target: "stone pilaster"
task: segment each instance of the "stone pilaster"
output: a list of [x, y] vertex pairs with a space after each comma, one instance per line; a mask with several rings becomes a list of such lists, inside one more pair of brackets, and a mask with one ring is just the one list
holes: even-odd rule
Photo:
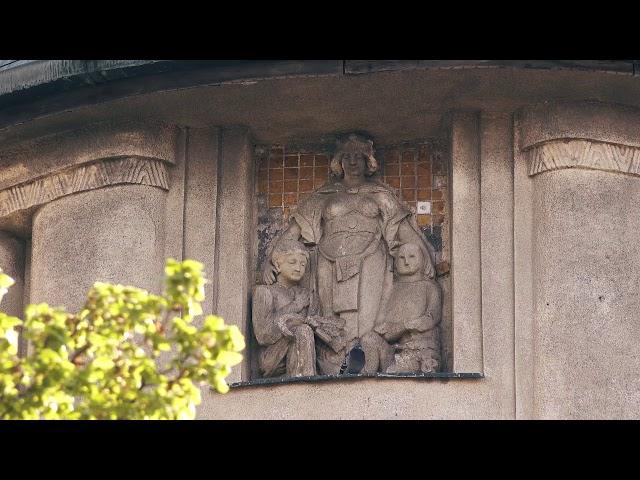
[[157, 292], [161, 291], [164, 259], [164, 220], [166, 191], [161, 188], [145, 185], [118, 185], [62, 197], [46, 204], [34, 215], [33, 224], [31, 278], [31, 302], [46, 302], [52, 305], [63, 305], [71, 311], [82, 307], [88, 289], [97, 281], [127, 284]]
[[481, 205], [480, 130], [480, 116], [472, 112], [462, 112], [451, 115], [451, 161], [452, 169], [451, 178], [452, 192], [451, 211], [452, 245], [451, 252], [452, 262], [453, 357], [455, 372], [483, 372], [482, 343], [482, 289], [481, 266]]
[[[218, 171], [218, 197], [216, 213], [215, 263], [216, 267], [214, 280], [214, 311], [225, 319], [225, 323], [238, 325], [242, 332], [247, 336], [250, 310], [250, 298], [253, 276], [252, 260], [253, 244], [254, 177], [252, 153], [250, 138], [247, 130], [242, 128], [232, 128], [222, 130]], [[248, 352], [245, 352], [245, 358], [241, 368], [236, 367], [227, 379], [229, 383], [249, 379], [249, 369]]]
[[640, 219], [636, 207], [640, 202], [640, 181], [638, 177], [640, 113], [607, 105], [577, 105], [538, 107], [521, 113], [519, 129], [520, 151], [531, 186], [530, 196], [532, 239], [530, 252], [521, 251], [530, 261], [531, 314], [530, 345], [523, 350], [530, 351], [530, 417], [539, 418], [636, 418], [640, 403], [640, 392], [637, 387], [637, 373], [640, 368], [640, 330], [637, 319], [640, 303], [638, 280], [640, 276]]

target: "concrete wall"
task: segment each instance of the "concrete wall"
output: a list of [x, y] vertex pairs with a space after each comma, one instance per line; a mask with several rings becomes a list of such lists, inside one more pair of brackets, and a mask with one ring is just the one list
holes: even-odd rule
[[[446, 139], [451, 147], [449, 242], [451, 246], [451, 282], [444, 295], [453, 323], [452, 356], [455, 371], [484, 374], [480, 379], [374, 379], [236, 387], [224, 396], [205, 391], [198, 418], [638, 418], [640, 387], [633, 374], [638, 370], [637, 283], [640, 266], [636, 239], [640, 223], [632, 208], [640, 197], [640, 115], [634, 107], [615, 103], [640, 91], [628, 78], [561, 72], [532, 73], [528, 78], [512, 72], [407, 72], [359, 74], [352, 78], [288, 79], [157, 93], [52, 116], [0, 132], [6, 142], [0, 152], [0, 215], [4, 232], [0, 237], [0, 266], [27, 285], [29, 299], [78, 309], [89, 286], [96, 280], [128, 283], [158, 291], [165, 257], [202, 260], [210, 279], [204, 311], [218, 313], [247, 332], [250, 323], [249, 300], [255, 272], [255, 217], [253, 145], [297, 137], [322, 141], [324, 135], [370, 127], [376, 143], [430, 137]], [[250, 354], [228, 380], [248, 381]], [[21, 309], [17, 288], [6, 308]], [[573, 96], [571, 102], [555, 102], [555, 98]], [[20, 229], [11, 223], [20, 217]]]

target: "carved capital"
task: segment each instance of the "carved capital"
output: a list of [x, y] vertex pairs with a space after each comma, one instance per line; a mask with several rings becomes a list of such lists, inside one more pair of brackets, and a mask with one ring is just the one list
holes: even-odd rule
[[640, 148], [625, 145], [581, 139], [571, 139], [569, 140], [555, 140], [536, 145], [526, 151], [529, 175], [532, 176], [546, 171], [567, 168], [582, 168], [624, 173], [634, 175], [640, 175]]
[[0, 191], [0, 217], [46, 203], [61, 197], [75, 193], [86, 191], [108, 186], [124, 184], [136, 184], [154, 186], [165, 190], [169, 189], [168, 173], [164, 162], [156, 159], [132, 157], [106, 159], [93, 163], [80, 165], [64, 171], [54, 173], [45, 177], [11, 187]]

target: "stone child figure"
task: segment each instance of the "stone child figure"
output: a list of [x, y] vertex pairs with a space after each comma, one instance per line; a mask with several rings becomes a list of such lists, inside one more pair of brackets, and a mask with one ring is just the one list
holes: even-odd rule
[[258, 361], [260, 370], [264, 377], [271, 377], [285, 374], [289, 376], [308, 376], [316, 374], [316, 357], [314, 333], [311, 327], [307, 324], [309, 304], [311, 300], [309, 290], [299, 285], [304, 275], [309, 258], [309, 254], [301, 243], [296, 241], [283, 241], [278, 244], [271, 254], [271, 261], [277, 276], [274, 284], [257, 286], [253, 295], [252, 308], [254, 333], [260, 348]]
[[377, 324], [367, 338], [363, 340], [368, 370], [381, 371], [388, 373], [419, 372], [438, 372], [441, 365], [440, 325], [442, 306], [441, 289], [436, 281], [425, 272], [423, 251], [414, 243], [406, 243], [399, 248], [395, 256], [395, 272], [396, 276], [391, 293], [386, 305], [382, 322]]
[[253, 327], [257, 342], [261, 346], [258, 361], [262, 377], [283, 376], [310, 376], [316, 374], [316, 340], [324, 348], [330, 348], [334, 351], [342, 351], [345, 347], [344, 331], [345, 321], [335, 316], [324, 317], [317, 314], [319, 309], [318, 302], [307, 288], [299, 285], [306, 271], [309, 255], [303, 244], [294, 240], [286, 239], [276, 243], [270, 255], [270, 260], [276, 273], [276, 282], [271, 285], [260, 285], [256, 287], [252, 303]]

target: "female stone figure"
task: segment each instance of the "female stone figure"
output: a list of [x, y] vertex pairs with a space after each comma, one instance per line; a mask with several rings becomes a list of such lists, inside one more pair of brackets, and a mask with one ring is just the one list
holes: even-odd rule
[[[419, 245], [428, 261], [427, 269], [434, 273], [434, 251], [419, 230], [409, 210], [403, 206], [389, 187], [371, 177], [378, 171], [378, 163], [373, 155], [373, 142], [353, 133], [338, 143], [336, 152], [331, 162], [332, 180], [311, 194], [291, 216], [290, 224], [276, 242], [288, 240], [302, 240], [307, 246], [317, 250], [312, 268], [311, 287], [319, 300], [321, 313], [324, 317], [338, 317], [344, 320], [344, 348], [337, 352], [321, 343], [317, 342], [317, 361], [320, 374], [337, 374], [347, 353], [373, 328], [389, 293], [393, 278], [393, 260], [391, 254], [396, 246], [409, 242]], [[273, 268], [267, 263], [263, 273], [264, 283], [271, 284], [275, 279]], [[365, 372], [371, 371], [375, 367], [365, 364]]]

